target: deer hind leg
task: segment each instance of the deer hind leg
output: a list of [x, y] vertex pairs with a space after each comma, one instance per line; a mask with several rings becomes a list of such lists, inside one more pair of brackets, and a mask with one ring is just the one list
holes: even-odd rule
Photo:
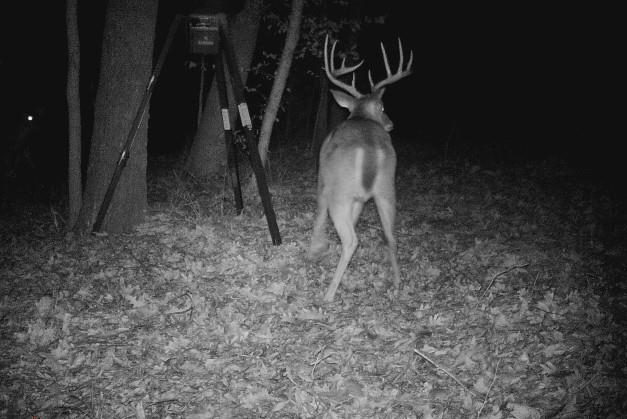
[[326, 232], [328, 205], [328, 200], [326, 196], [322, 191], [318, 195], [318, 205], [316, 217], [314, 224], [310, 248], [307, 255], [309, 259], [316, 259], [328, 248], [328, 242]]
[[389, 252], [389, 256], [394, 275], [394, 287], [395, 285], [394, 295], [398, 297], [400, 286], [400, 273], [397, 260], [396, 251], [396, 242], [394, 234], [395, 208], [395, 201], [394, 184], [385, 186], [379, 193], [375, 194], [375, 201], [381, 221]]
[[364, 204], [359, 201], [351, 200], [337, 203], [330, 208], [330, 215], [336, 230], [340, 238], [342, 248], [341, 255], [332, 280], [324, 297], [324, 301], [329, 302], [333, 301], [336, 291], [350, 261], [358, 245], [358, 241], [354, 226]]

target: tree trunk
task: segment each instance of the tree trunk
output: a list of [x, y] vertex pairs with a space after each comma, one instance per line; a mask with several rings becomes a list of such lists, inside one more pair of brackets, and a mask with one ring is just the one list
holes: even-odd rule
[[[328, 124], [327, 127], [329, 131], [333, 129], [347, 118], [348, 112], [337, 104], [335, 100], [330, 100]], [[363, 19], [362, 14], [362, 10], [364, 6], [364, 0], [349, 0], [349, 20], [353, 22], [361, 24]], [[340, 33], [340, 38], [345, 38], [344, 44], [347, 49], [358, 44], [358, 33], [349, 27], [347, 27], [344, 36]]]
[[319, 70], [319, 90], [318, 103], [316, 112], [316, 116], [314, 124], [313, 139], [312, 150], [315, 157], [316, 164], [316, 168], [318, 168], [319, 160], [318, 162], [321, 146], [329, 131], [328, 127], [329, 119], [329, 83], [324, 69]]
[[[205, 178], [221, 172], [226, 164], [226, 156], [223, 127], [215, 78], [214, 76], [206, 102], [201, 121], [195, 136], [184, 168], [196, 177]], [[262, 8], [262, 0], [247, 0], [244, 10], [235, 16], [234, 20], [230, 23], [228, 32], [235, 50], [235, 54], [238, 62], [240, 74], [244, 84], [246, 82], [256, 43]], [[234, 122], [237, 115], [237, 109], [233, 99], [230, 83], [230, 77], [227, 77], [227, 87], [229, 94], [230, 114]]]
[[282, 96], [290, 70], [294, 52], [298, 42], [300, 34], [300, 29], [304, 0], [293, 0], [292, 3], [285, 43], [270, 95], [266, 107], [260, 132], [258, 149], [262, 163], [266, 167], [267, 154], [273, 127], [280, 104]]
[[[109, 0], [106, 13], [99, 84], [96, 97], [94, 123], [85, 190], [77, 227], [80, 231], [89, 231], [92, 226], [110, 182], [127, 136], [140, 103], [151, 72], [158, 0]], [[147, 140], [147, 115], [145, 117], [136, 138], [102, 226], [102, 231], [113, 232], [129, 231], [142, 220], [147, 204], [146, 188]]]
[[80, 64], [80, 46], [77, 19], [77, 0], [67, 0], [66, 7], [66, 25], [68, 49], [68, 66], [66, 94], [68, 107], [68, 139], [69, 143], [68, 152], [68, 205], [69, 211], [67, 229], [72, 229], [77, 221], [81, 205], [82, 182], [81, 171], [81, 123], [79, 86]]

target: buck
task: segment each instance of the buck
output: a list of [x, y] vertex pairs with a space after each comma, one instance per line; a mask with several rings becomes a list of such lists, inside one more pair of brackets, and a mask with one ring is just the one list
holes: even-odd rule
[[[394, 296], [398, 295], [400, 284], [400, 274], [396, 254], [396, 242], [393, 231], [396, 211], [395, 186], [396, 155], [389, 132], [393, 129], [393, 123], [384, 112], [382, 97], [387, 86], [411, 74], [413, 51], [405, 68], [402, 45], [399, 38], [399, 65], [395, 73], [391, 72], [383, 42], [381, 46], [387, 77], [375, 84], [369, 70], [368, 75], [372, 93], [361, 94], [355, 86], [355, 70], [363, 64], [363, 60], [356, 65], [347, 67], [344, 59], [339, 69], [335, 68], [334, 57], [337, 40], [333, 44], [329, 55], [327, 34], [324, 46], [325, 73], [330, 82], [344, 91], [330, 90], [337, 104], [350, 112], [348, 118], [331, 131], [324, 141], [320, 151], [317, 196], [317, 210], [309, 253], [311, 259], [317, 259], [328, 246], [326, 235], [327, 212], [329, 214], [340, 239], [342, 248], [341, 255], [332, 280], [324, 297], [324, 301], [331, 302], [358, 244], [355, 226], [365, 203], [373, 197], [375, 202], [389, 250], [389, 256], [394, 275]], [[338, 77], [352, 73], [352, 81], [350, 85], [341, 81]]]

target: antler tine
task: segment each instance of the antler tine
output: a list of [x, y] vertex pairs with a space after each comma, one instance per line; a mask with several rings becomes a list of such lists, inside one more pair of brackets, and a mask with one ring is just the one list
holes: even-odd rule
[[[330, 62], [329, 63], [328, 48], [328, 40], [329, 36], [325, 36], [324, 53], [325, 72], [328, 78], [332, 83], [341, 88], [354, 97], [359, 98], [363, 96], [355, 87], [355, 76], [354, 71], [363, 64], [364, 60], [353, 66], [346, 67], [345, 63], [346, 59], [344, 56], [340, 69], [336, 69], [334, 63], [334, 54], [337, 41], [334, 41], [331, 50]], [[352, 72], [352, 82], [350, 86], [336, 78], [338, 77], [347, 74]]]
[[404, 61], [404, 55], [401, 41], [399, 37], [398, 41], [399, 49], [399, 61], [398, 68], [394, 74], [392, 74], [384, 45], [381, 42], [381, 48], [387, 77], [376, 84], [374, 84], [369, 72], [369, 77], [371, 88], [373, 92], [385, 86], [393, 83], [413, 73], [411, 67], [413, 63], [413, 51], [410, 51], [410, 57], [405, 69], [403, 65]]
[[[387, 77], [390, 77], [391, 73], [388, 60], [387, 55], [383, 42], [381, 42], [380, 45], [381, 48], [385, 66]], [[400, 55], [399, 60], [402, 64], [402, 55]]]

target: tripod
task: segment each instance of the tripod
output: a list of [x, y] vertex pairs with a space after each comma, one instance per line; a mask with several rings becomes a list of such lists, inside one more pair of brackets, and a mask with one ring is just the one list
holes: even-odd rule
[[117, 163], [115, 171], [105, 195], [94, 224], [93, 231], [100, 231], [104, 219], [123, 169], [126, 164], [138, 130], [143, 121], [150, 98], [175, 34], [182, 20], [190, 21], [190, 52], [200, 54], [202, 58], [202, 68], [204, 73], [204, 55], [215, 55], [215, 73], [223, 124], [227, 154], [227, 163], [230, 171], [237, 214], [241, 213], [243, 206], [241, 188], [237, 164], [234, 138], [230, 120], [224, 60], [228, 65], [234, 97], [237, 104], [240, 120], [245, 135], [250, 163], [253, 170], [273, 244], [280, 245], [281, 239], [264, 172], [257, 146], [252, 130], [252, 123], [244, 95], [244, 86], [239, 73], [234, 49], [225, 29], [225, 17], [218, 15], [192, 14], [187, 16], [177, 15], [170, 26], [167, 37], [145, 91], [131, 128]]

